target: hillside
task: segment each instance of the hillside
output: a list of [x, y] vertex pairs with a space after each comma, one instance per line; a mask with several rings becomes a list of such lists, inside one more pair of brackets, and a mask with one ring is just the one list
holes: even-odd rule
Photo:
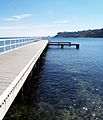
[[53, 37], [86, 37], [99, 38], [103, 38], [103, 28], [101, 29], [90, 30], [86, 30], [75, 32], [58, 32], [56, 36]]

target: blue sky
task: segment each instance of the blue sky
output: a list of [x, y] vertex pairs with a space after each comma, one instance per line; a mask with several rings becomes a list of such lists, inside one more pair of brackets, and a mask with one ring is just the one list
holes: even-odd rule
[[48, 36], [48, 35], [52, 36], [61, 31], [74, 31], [92, 29], [98, 29], [103, 27], [103, 0], [0, 0], [0, 36]]

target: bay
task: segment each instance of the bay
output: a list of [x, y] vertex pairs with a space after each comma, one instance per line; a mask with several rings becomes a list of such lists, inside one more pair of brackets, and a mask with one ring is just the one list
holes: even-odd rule
[[[10, 112], [5, 118], [5, 119], [9, 119], [11, 120], [11, 115], [13, 120], [18, 118], [20, 120], [25, 119], [32, 120], [102, 120], [103, 118], [103, 38], [50, 38], [51, 41], [69, 41], [73, 43], [79, 43], [80, 45], [80, 49], [78, 50], [74, 48], [76, 47], [67, 47], [67, 46], [62, 49], [58, 46], [50, 46], [45, 54], [44, 58], [44, 62], [41, 67], [39, 72], [32, 78], [33, 83], [32, 86], [32, 91], [29, 96], [30, 105], [21, 103], [17, 104], [12, 107]], [[16, 111], [18, 115], [16, 115], [14, 111]], [[32, 99], [30, 99], [31, 96]], [[28, 115], [27, 117], [25, 116]]]

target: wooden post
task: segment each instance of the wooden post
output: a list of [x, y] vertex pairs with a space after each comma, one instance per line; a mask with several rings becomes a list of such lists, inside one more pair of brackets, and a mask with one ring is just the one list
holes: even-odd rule
[[79, 49], [79, 44], [76, 44], [76, 49]]
[[63, 49], [63, 44], [61, 44], [61, 48]]

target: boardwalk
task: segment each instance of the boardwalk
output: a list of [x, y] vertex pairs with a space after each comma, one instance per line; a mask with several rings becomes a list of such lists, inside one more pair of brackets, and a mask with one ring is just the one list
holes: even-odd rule
[[0, 55], [0, 120], [2, 120], [4, 116], [9, 108], [14, 99], [21, 88], [27, 77], [34, 65], [42, 53], [46, 46], [47, 46], [48, 42], [47, 40], [43, 40], [41, 41], [35, 42], [31, 44], [27, 45], [23, 47]]

